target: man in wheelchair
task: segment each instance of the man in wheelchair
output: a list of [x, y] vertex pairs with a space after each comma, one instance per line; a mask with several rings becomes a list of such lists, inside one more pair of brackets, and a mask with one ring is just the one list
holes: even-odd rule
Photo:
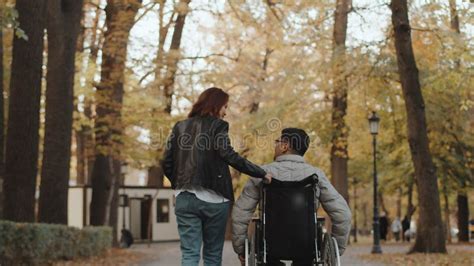
[[[232, 213], [233, 233], [232, 240], [234, 250], [243, 264], [260, 265], [282, 265], [281, 260], [292, 260], [294, 265], [339, 265], [339, 256], [343, 254], [348, 240], [351, 226], [351, 213], [348, 205], [344, 198], [338, 193], [321, 170], [305, 162], [303, 157], [309, 146], [309, 137], [304, 130], [295, 128], [286, 128], [275, 142], [274, 162], [263, 166], [264, 170], [273, 175], [272, 184], [263, 184], [260, 179], [252, 178], [247, 182], [240, 197], [235, 203]], [[315, 218], [319, 202], [330, 217], [332, 222], [331, 235], [326, 234], [323, 240], [321, 218]], [[259, 205], [259, 219], [254, 219], [255, 225], [254, 233], [248, 245], [248, 228], [257, 207]]]

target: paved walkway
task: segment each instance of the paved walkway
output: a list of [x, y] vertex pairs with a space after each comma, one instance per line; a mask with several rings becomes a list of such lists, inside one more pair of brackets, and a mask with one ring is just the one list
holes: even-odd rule
[[[150, 266], [154, 265], [171, 266], [180, 266], [180, 258], [181, 254], [179, 246], [179, 242], [169, 242], [165, 243], [154, 243], [149, 247], [145, 244], [134, 245], [132, 248], [138, 251], [146, 254], [147, 259], [143, 261], [138, 265], [143, 266]], [[376, 264], [361, 260], [358, 255], [361, 254], [370, 254], [371, 246], [367, 245], [361, 246], [349, 246], [341, 260], [342, 265], [365, 265], [370, 266], [383, 265], [381, 264]], [[226, 241], [224, 246], [223, 259], [223, 266], [241, 266], [232, 248], [232, 245], [230, 241]], [[390, 248], [391, 252], [402, 252], [408, 249], [408, 245], [405, 249], [402, 245], [401, 248]]]
[[[131, 246], [141, 252], [146, 254], [147, 259], [138, 265], [142, 266], [150, 266], [154, 265], [171, 266], [180, 266], [180, 261], [181, 254], [180, 249], [179, 242], [169, 242], [165, 243], [154, 243], [149, 247], [145, 244]], [[224, 245], [223, 260], [223, 265], [228, 266], [240, 266], [240, 263], [235, 253], [233, 252], [232, 245], [230, 241], [226, 241]]]
[[371, 250], [371, 246], [367, 245], [351, 245], [349, 246], [348, 246], [345, 252], [341, 258], [341, 263], [343, 266], [348, 265], [356, 265], [373, 266], [384, 265], [384, 264], [365, 261], [360, 258], [359, 255], [364, 254], [370, 254]]
[[[146, 258], [138, 264], [141, 266], [150, 266], [154, 265], [165, 266], [180, 266], [180, 254], [179, 242], [169, 242], [167, 243], [154, 243], [149, 247], [145, 244], [141, 244], [132, 246], [132, 250], [143, 253]], [[341, 260], [342, 265], [367, 266], [384, 266], [384, 264], [362, 260], [359, 255], [370, 254], [372, 248], [371, 244], [358, 244], [356, 245], [350, 245], [342, 257]], [[234, 252], [230, 241], [226, 241], [224, 246], [223, 259], [223, 266], [241, 266]], [[404, 244], [391, 243], [382, 245], [383, 254], [398, 253], [407, 253], [410, 247], [410, 244]], [[474, 245], [469, 245], [461, 246], [455, 245], [451, 245], [450, 250], [474, 250]]]

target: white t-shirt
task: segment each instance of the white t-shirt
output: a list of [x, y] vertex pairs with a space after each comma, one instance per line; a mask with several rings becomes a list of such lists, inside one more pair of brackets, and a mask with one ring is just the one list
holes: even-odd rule
[[218, 193], [212, 190], [203, 188], [203, 187], [195, 185], [189, 185], [179, 189], [175, 190], [175, 195], [176, 197], [182, 192], [186, 191], [195, 194], [197, 198], [203, 201], [210, 203], [221, 203], [230, 201]]

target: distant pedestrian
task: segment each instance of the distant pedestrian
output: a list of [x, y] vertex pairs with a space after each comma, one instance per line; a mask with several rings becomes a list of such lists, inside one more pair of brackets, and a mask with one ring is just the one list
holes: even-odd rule
[[380, 238], [385, 241], [387, 240], [388, 224], [388, 220], [385, 213], [386, 212], [382, 212], [380, 218], [379, 217], [380, 233]]
[[403, 220], [402, 221], [402, 229], [403, 233], [402, 234], [403, 241], [411, 242], [410, 241], [410, 230], [409, 232], [410, 226], [410, 220], [407, 215], [405, 215]]
[[414, 220], [410, 220], [410, 227], [408, 231], [409, 231], [409, 234], [410, 238], [414, 238], [416, 237], [416, 233], [417, 229], [416, 222]]
[[400, 233], [402, 229], [402, 224], [399, 217], [396, 217], [392, 223], [391, 225], [391, 229], [393, 234], [396, 241], [397, 243], [400, 239]]
[[123, 248], [129, 248], [134, 242], [134, 240], [131, 232], [128, 230], [124, 228], [121, 230], [120, 247]]

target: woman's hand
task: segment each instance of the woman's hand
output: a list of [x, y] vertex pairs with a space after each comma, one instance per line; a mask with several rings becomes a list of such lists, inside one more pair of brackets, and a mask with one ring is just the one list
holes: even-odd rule
[[270, 184], [272, 179], [272, 174], [268, 173], [264, 176], [264, 178], [263, 182], [267, 184]]

